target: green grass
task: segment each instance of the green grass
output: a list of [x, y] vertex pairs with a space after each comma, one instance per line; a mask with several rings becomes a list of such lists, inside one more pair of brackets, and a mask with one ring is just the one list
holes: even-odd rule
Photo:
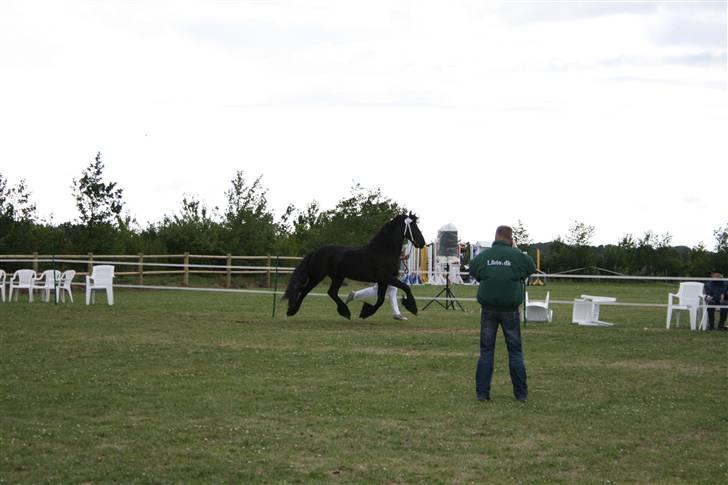
[[[271, 316], [272, 297], [254, 295], [116, 290], [117, 305], [87, 307], [78, 300], [72, 305], [0, 303], [0, 482], [122, 483], [259, 482], [580, 482], [725, 482], [728, 477], [728, 334], [690, 332], [685, 322], [679, 329], [664, 330], [665, 309], [653, 308], [604, 307], [602, 317], [618, 325], [609, 329], [571, 326], [569, 306], [556, 306], [553, 324], [529, 324], [524, 331], [524, 346], [531, 398], [526, 406], [513, 401], [504, 342], [499, 335], [491, 403], [475, 401], [473, 378], [478, 351], [478, 305], [465, 301], [466, 314], [433, 307], [404, 323], [393, 321], [386, 306], [368, 321], [342, 319], [328, 298], [308, 297], [297, 317]], [[665, 303], [669, 285], [555, 283], [532, 290], [534, 299], [548, 289], [552, 299], [568, 300], [581, 293], [615, 296], [621, 301]], [[425, 287], [416, 289], [420, 309], [439, 288]], [[455, 287], [458, 297], [474, 297], [474, 287]]]

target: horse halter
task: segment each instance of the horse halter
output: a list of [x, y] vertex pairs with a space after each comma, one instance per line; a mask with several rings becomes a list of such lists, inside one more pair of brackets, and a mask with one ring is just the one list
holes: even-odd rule
[[[404, 237], [408, 239], [412, 242], [413, 237], [414, 237], [412, 232], [411, 225], [413, 221], [410, 217], [406, 217], [404, 221], [405, 222]], [[407, 237], [407, 233], [409, 232], [410, 237], [408, 238]]]

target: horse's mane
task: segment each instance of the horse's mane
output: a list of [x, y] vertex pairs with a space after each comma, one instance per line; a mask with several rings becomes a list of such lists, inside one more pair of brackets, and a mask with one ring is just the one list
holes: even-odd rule
[[[399, 253], [404, 237], [404, 220], [408, 215], [405, 214], [396, 216], [381, 228], [375, 236], [374, 235], [368, 244], [369, 247], [378, 249], [395, 250]], [[409, 217], [415, 222], [417, 218], [415, 215], [410, 214]]]

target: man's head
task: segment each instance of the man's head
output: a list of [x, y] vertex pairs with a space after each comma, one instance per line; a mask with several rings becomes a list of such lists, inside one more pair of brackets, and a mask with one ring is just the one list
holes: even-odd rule
[[710, 272], [710, 277], [713, 278], [722, 278], [722, 275], [720, 271], [716, 269], [715, 269]]
[[495, 235], [495, 241], [502, 241], [506, 242], [511, 245], [513, 244], [513, 232], [511, 226], [500, 225], [497, 229]]

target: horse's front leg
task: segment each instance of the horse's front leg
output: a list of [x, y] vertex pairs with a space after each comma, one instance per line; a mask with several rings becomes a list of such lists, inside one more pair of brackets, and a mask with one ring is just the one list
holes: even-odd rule
[[387, 284], [379, 281], [377, 291], [377, 299], [374, 305], [364, 302], [360, 314], [360, 318], [364, 319], [374, 314], [381, 307], [384, 302], [387, 289]]
[[307, 294], [322, 280], [309, 280], [296, 296], [289, 301], [289, 305], [287, 313], [288, 316], [292, 316], [296, 314], [299, 310], [302, 303]]
[[414, 297], [409, 286], [394, 276], [388, 283], [388, 284], [404, 291], [407, 297], [403, 297], [402, 302], [406, 309], [412, 313], [412, 314], [417, 315], [418, 311], [415, 298]]
[[332, 277], [332, 282], [330, 287], [328, 291], [328, 295], [333, 299], [337, 306], [337, 312], [342, 316], [348, 319], [351, 319], [351, 313], [347, 305], [341, 299], [338, 295], [338, 291], [343, 283], [344, 279], [343, 277]]

